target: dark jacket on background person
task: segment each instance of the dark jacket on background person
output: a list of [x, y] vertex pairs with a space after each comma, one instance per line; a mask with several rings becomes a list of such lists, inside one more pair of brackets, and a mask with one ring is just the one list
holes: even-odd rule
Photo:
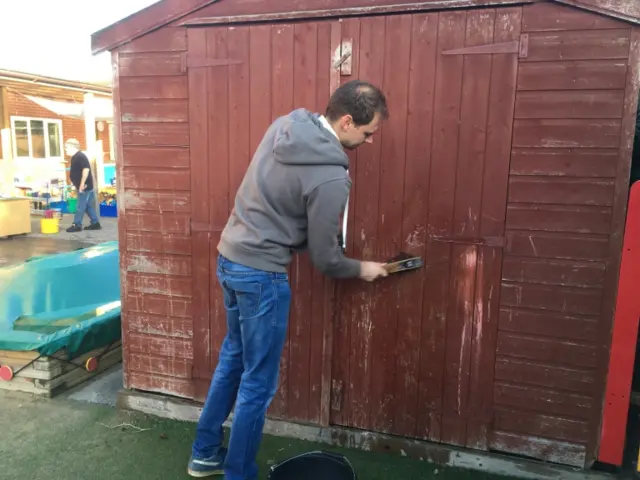
[[90, 163], [86, 155], [82, 151], [78, 151], [71, 159], [70, 164], [70, 179], [76, 190], [79, 190], [82, 177], [82, 173], [83, 169], [87, 168], [89, 169], [89, 173], [85, 183], [86, 187], [86, 190], [92, 190], [94, 187]]

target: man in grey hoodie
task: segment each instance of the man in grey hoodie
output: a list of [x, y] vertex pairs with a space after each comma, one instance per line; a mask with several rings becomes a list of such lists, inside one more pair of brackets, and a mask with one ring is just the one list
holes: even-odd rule
[[[345, 152], [371, 140], [388, 111], [384, 94], [372, 84], [356, 80], [345, 84], [336, 90], [330, 100], [324, 116], [300, 109], [278, 119], [270, 126], [256, 152], [236, 195], [234, 207], [218, 246], [217, 275], [223, 291], [227, 318], [227, 333], [222, 345], [218, 363], [200, 419], [188, 469], [190, 475], [196, 477], [224, 474], [226, 480], [254, 480], [258, 473], [256, 460], [267, 410], [277, 389], [281, 353], [285, 342], [291, 295], [287, 272], [293, 252], [307, 249], [315, 267], [332, 278], [357, 278], [369, 281], [388, 275], [383, 264], [346, 258], [338, 242], [339, 218], [345, 207], [351, 184], [348, 173], [349, 159]], [[223, 447], [223, 424], [236, 403], [228, 450]]]

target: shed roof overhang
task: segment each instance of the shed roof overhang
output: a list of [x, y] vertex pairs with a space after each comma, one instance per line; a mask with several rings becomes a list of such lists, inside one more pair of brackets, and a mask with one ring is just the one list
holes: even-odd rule
[[[92, 35], [92, 50], [93, 54], [109, 51], [166, 25], [178, 21], [186, 16], [215, 3], [221, 4], [220, 17], [233, 18], [246, 17], [248, 21], [257, 21], [261, 15], [285, 17], [287, 13], [294, 14], [298, 19], [307, 9], [309, 16], [337, 16], [350, 14], [354, 15], [388, 11], [435, 10], [470, 7], [518, 5], [548, 1], [563, 4], [609, 16], [640, 25], [640, 0], [452, 0], [349, 0], [345, 1], [333, 0], [308, 0], [304, 6], [297, 2], [295, 12], [285, 7], [285, 1], [246, 0], [240, 3], [229, 0], [162, 0]], [[215, 16], [217, 12], [211, 11], [209, 17]], [[331, 15], [332, 10], [336, 15]]]

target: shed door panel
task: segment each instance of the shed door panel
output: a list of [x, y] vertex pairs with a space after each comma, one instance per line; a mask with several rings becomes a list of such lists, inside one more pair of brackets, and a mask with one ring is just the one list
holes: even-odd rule
[[[324, 21], [290, 24], [195, 28], [188, 30], [188, 55], [186, 59], [189, 79], [192, 190], [192, 226], [194, 313], [194, 374], [197, 384], [197, 398], [204, 399], [226, 329], [223, 300], [216, 276], [217, 244], [232, 208], [236, 192], [252, 157], [267, 128], [274, 119], [300, 107], [323, 112], [330, 93], [332, 38], [339, 30], [339, 23]], [[330, 378], [326, 376], [322, 390], [323, 339], [331, 320], [329, 308], [332, 284], [312, 267], [306, 255], [295, 256], [290, 270], [293, 298], [289, 327], [289, 335], [281, 365], [280, 386], [269, 415], [287, 419], [320, 422], [322, 393], [328, 406]]]
[[352, 169], [353, 183], [347, 240], [348, 254], [357, 258], [387, 260], [402, 251], [424, 257], [426, 268], [367, 285], [359, 281], [339, 282], [333, 360], [332, 422], [341, 425], [484, 449], [492, 417], [492, 396], [499, 292], [517, 65], [521, 8], [465, 11], [343, 20], [343, 37], [354, 37], [354, 76], [383, 85], [392, 114], [373, 143], [357, 149]]

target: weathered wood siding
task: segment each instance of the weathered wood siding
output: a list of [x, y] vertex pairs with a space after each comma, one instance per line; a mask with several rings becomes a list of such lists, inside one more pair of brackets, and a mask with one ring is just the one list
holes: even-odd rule
[[[624, 222], [630, 154], [631, 105], [636, 99], [628, 66], [633, 34], [629, 24], [569, 7], [541, 3], [525, 6], [270, 23], [162, 28], [124, 45], [114, 52], [120, 218], [125, 366], [125, 386], [204, 400], [226, 328], [223, 300], [216, 278], [216, 245], [251, 157], [271, 120], [300, 106], [322, 112], [333, 87], [356, 77], [380, 84], [389, 97], [391, 116], [373, 142], [351, 153], [352, 188], [347, 242], [349, 256], [383, 261], [402, 251], [423, 256], [426, 268], [369, 285], [358, 281], [331, 282], [315, 271], [305, 254], [295, 258], [290, 270], [293, 300], [278, 392], [269, 413], [277, 418], [323, 425], [332, 424], [582, 466], [595, 459]], [[353, 41], [352, 74], [342, 76], [331, 68], [331, 59], [342, 41]], [[233, 2], [218, 2], [181, 21], [225, 12]], [[277, 10], [276, 1], [242, 3], [244, 13]], [[474, 47], [497, 49], [492, 53], [474, 54]]]
[[193, 310], [191, 223], [192, 214], [188, 114], [188, 84], [184, 59], [187, 48], [187, 33], [185, 28], [166, 27], [122, 46], [113, 55], [116, 73], [115, 83], [119, 160], [117, 175], [119, 200], [119, 223], [123, 289], [124, 379], [126, 387], [193, 398], [192, 366], [193, 362]]
[[522, 32], [529, 35], [528, 57], [520, 61], [507, 211], [507, 241], [502, 278], [494, 396], [494, 427], [489, 446], [493, 449], [582, 466], [594, 459], [602, 412], [602, 400], [612, 321], [612, 300], [617, 279], [620, 246], [617, 239], [622, 227], [617, 212], [624, 214], [627, 188], [623, 162], [631, 161], [620, 153], [626, 99], [634, 93], [626, 92], [631, 29], [625, 23], [568, 7], [542, 4], [524, 7]]

